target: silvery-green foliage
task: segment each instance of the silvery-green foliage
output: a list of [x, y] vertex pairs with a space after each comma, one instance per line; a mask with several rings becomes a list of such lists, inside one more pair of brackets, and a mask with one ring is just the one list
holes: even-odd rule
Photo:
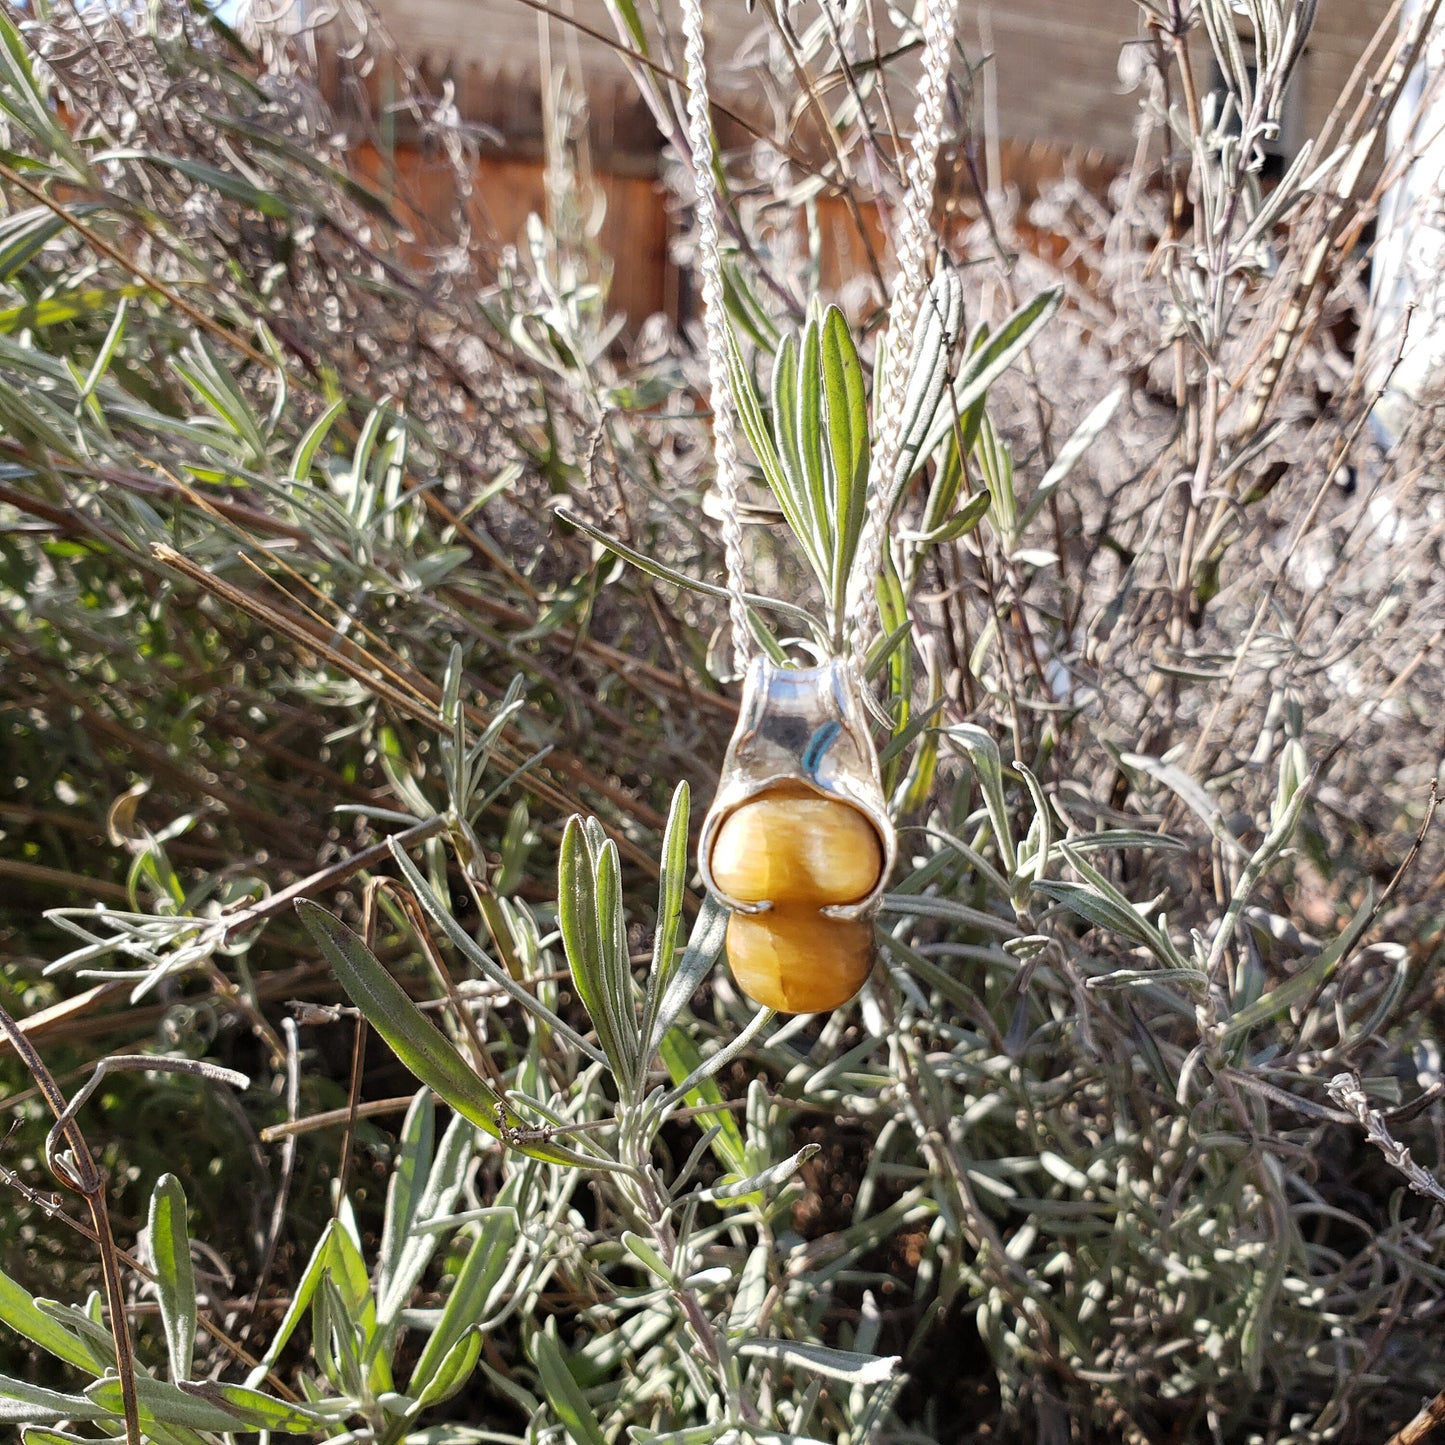
[[[690, 895], [689, 815], [730, 723], [707, 666], [723, 608], [690, 356], [629, 368], [586, 238], [532, 224], [474, 299], [447, 251], [424, 287], [405, 268], [385, 201], [354, 179], [299, 96], [257, 87], [191, 11], [157, 5], [155, 45], [68, 13], [11, 15], [0, 67], [8, 146], [67, 216], [8, 184], [0, 234], [4, 646], [16, 774], [53, 789], [41, 826], [88, 859], [106, 902], [54, 913], [76, 945], [30, 986], [47, 1002], [75, 984], [163, 1012], [168, 1049], [256, 1051], [261, 1081], [242, 1103], [290, 1140], [299, 1183], [270, 1276], [239, 1208], [281, 1173], [206, 1127], [226, 1194], [180, 1160], [195, 1123], [167, 1116], [166, 1156], [133, 1158], [126, 1095], [92, 1094], [84, 1123], [126, 1165], [113, 1183], [147, 1233], [136, 1284], [139, 1410], [153, 1438], [215, 1445], [252, 1434], [385, 1442], [954, 1439], [963, 1408], [1000, 1438], [1327, 1440], [1356, 1420], [1382, 1439], [1437, 1387], [1442, 1228], [1409, 1197], [1437, 1172], [1432, 906], [1362, 861], [1366, 831], [1422, 777], [1403, 716], [1436, 717], [1430, 632], [1391, 631], [1412, 608], [1438, 630], [1426, 583], [1394, 578], [1321, 632], [1255, 519], [1291, 494], [1301, 519], [1364, 416], [1348, 407], [1306, 434], [1284, 350], [1314, 384], [1339, 362], [1307, 338], [1312, 268], [1351, 217], [1351, 162], [1330, 142], [1297, 157], [1272, 190], [1255, 173], [1312, 19], [1309, 4], [1147, 4], [1162, 39], [1197, 18], [1232, 92], [1189, 113], [1177, 71], [1148, 94], [1173, 166], [1121, 216], [1074, 192], [1088, 281], [1017, 251], [933, 269], [910, 347], [891, 348], [898, 414], [879, 416], [876, 334], [887, 287], [821, 299], [816, 199], [889, 170], [884, 96], [905, 116], [917, 7], [882, 8], [899, 53], [874, 64], [864, 7], [758, 7], [770, 84], [792, 97], [802, 64], [840, 148], [830, 172], [766, 141], [718, 160], [734, 398], [758, 473], [746, 495], [747, 625], [759, 647], [829, 649], [845, 631], [860, 487], [889, 423], [891, 548], [873, 588], [882, 638], [866, 661], [887, 717], [879, 753], [905, 845], [881, 915], [881, 963], [858, 1003], [826, 1019], [776, 1020], [747, 1006], [718, 965], [726, 916]], [[39, 1251], [0, 1276], [0, 1414], [39, 1445], [118, 1434], [113, 1322]], [[355, 1120], [326, 1062], [352, 1053], [335, 980], [374, 1031]], [[632, 50], [670, 57], [669, 7], [610, 6]], [[325, 995], [293, 1047], [267, 1030], [303, 985]], [[48, 1184], [25, 1177], [13, 1218], [47, 1241]], [[678, 132], [668, 77], [631, 62], [667, 134]], [[56, 121], [51, 80], [83, 98], [75, 134]], [[1330, 682], [1378, 644], [1362, 693]], [[808, 220], [792, 239], [759, 222], [770, 207]], [[370, 1113], [373, 1086], [410, 1097], [393, 1117]], [[242, 1281], [233, 1288], [207, 1248], [226, 1237]], [[258, 1290], [249, 1362], [230, 1348]], [[126, 269], [141, 256], [181, 302]], [[1284, 445], [1302, 481], [1268, 479]]]

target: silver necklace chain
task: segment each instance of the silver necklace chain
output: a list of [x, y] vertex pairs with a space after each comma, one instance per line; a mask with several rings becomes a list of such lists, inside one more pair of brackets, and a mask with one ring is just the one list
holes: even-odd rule
[[[928, 254], [943, 112], [956, 22], [957, 0], [925, 0], [922, 76], [915, 109], [915, 135], [895, 243], [899, 269], [885, 332], [879, 344], [874, 409], [876, 440], [872, 458], [866, 519], [849, 580], [846, 608], [853, 620], [850, 642], [855, 657], [861, 659], [878, 635], [878, 615], [870, 595], [880, 570], [895, 497], [891, 479], [902, 447], [902, 413], [913, 338], [928, 285]], [[727, 324], [720, 259], [714, 149], [705, 61], [702, 0], [682, 0], [689, 141], [696, 194], [699, 262], [715, 457], [735, 669], [744, 672], [751, 648], [743, 586], [744, 556], [738, 509], [738, 459], [735, 413], [728, 376]]]
[[750, 649], [747, 609], [743, 594], [744, 554], [738, 504], [738, 463], [735, 410], [728, 374], [727, 324], [720, 256], [714, 167], [715, 159], [704, 48], [702, 0], [683, 0], [688, 127], [697, 206], [698, 252], [714, 445], [716, 486], [719, 495], [735, 672], [745, 672]]
[[915, 109], [913, 150], [907, 165], [907, 180], [895, 242], [899, 270], [885, 331], [876, 353], [873, 417], [876, 439], [871, 460], [866, 519], [849, 579], [846, 608], [853, 622], [851, 641], [854, 654], [861, 661], [878, 634], [879, 616], [871, 595], [882, 566], [884, 549], [895, 501], [893, 478], [903, 443], [903, 409], [915, 332], [929, 284], [928, 252], [932, 233], [932, 212], [947, 86], [956, 21], [957, 0], [927, 0], [924, 22], [923, 71]]

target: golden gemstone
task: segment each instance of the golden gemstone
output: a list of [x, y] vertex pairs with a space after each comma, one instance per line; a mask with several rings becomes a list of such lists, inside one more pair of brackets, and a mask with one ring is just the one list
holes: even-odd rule
[[824, 797], [798, 784], [783, 784], [753, 798], [729, 814], [720, 827], [712, 847], [711, 868], [716, 885], [723, 894], [744, 903], [809, 904], [814, 907], [857, 902], [875, 891], [884, 867], [884, 852], [876, 830], [862, 811], [841, 800]]
[[861, 989], [871, 970], [876, 945], [872, 920], [842, 920], [826, 917], [808, 904], [780, 904], [759, 915], [733, 914], [729, 922], [726, 943], [729, 965], [740, 988], [757, 1003], [788, 1013], [828, 1012], [848, 1001]]

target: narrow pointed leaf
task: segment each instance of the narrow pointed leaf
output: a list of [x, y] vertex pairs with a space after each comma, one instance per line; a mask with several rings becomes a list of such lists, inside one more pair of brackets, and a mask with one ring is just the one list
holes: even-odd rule
[[920, 538], [920, 545], [940, 545], [955, 541], [975, 530], [989, 511], [993, 498], [988, 489], [981, 489], [967, 500], [963, 507], [935, 529]]
[[[603, 953], [613, 945], [610, 936], [604, 940], [604, 923], [600, 916], [598, 879], [581, 818], [574, 814], [565, 827], [559, 862], [558, 924], [576, 991], [596, 1029], [601, 1048], [615, 1076], [624, 1077], [623, 1048], [617, 1029], [615, 1011], [608, 1003], [608, 965]], [[610, 916], [605, 925], [611, 931]]]
[[459, 1113], [455, 1113], [443, 1137], [415, 1210], [416, 1227], [409, 1232], [402, 1243], [400, 1255], [388, 1278], [378, 1282], [378, 1320], [383, 1329], [389, 1328], [404, 1307], [443, 1239], [443, 1231], [422, 1227], [450, 1212], [463, 1185], [467, 1163], [474, 1141], [474, 1125]]
[[113, 1412], [106, 1407], [85, 1398], [49, 1390], [6, 1375], [0, 1375], [0, 1422], [46, 1424], [57, 1423], [63, 1420], [103, 1419], [109, 1413], [120, 1414], [119, 1408]]
[[1016, 856], [1003, 781], [1003, 765], [998, 745], [986, 730], [974, 724], [961, 724], [947, 730], [947, 735], [964, 749], [975, 771], [995, 835], [1005, 873], [1011, 878], [1016, 871]]
[[43, 298], [0, 310], [0, 333], [7, 334], [27, 329], [57, 326], [101, 313], [109, 313], [119, 300], [133, 299], [145, 294], [145, 288], [137, 284], [118, 287], [89, 287], [64, 289]]
[[1048, 881], [1034, 885], [1038, 891], [1065, 906], [1091, 923], [1123, 939], [1151, 948], [1154, 942], [1153, 930], [1135, 909], [1122, 907], [1114, 900], [1097, 895], [1087, 887], [1067, 881]]
[[189, 157], [137, 150], [107, 153], [107, 159], [138, 159], [163, 170], [171, 170], [199, 185], [205, 186], [228, 198], [275, 220], [288, 220], [292, 214], [292, 208], [285, 199], [259, 187], [238, 174], [229, 172]]
[[[66, 227], [67, 221], [44, 207], [37, 206], [17, 211], [0, 221], [0, 282], [8, 281]], [[71, 213], [81, 217], [101, 208], [95, 203], [80, 203], [70, 207]]]
[[673, 968], [661, 993], [650, 1033], [645, 1044], [645, 1053], [650, 1060], [715, 963], [723, 948], [729, 916], [729, 911], [710, 896], [705, 897], [683, 955]]
[[427, 1379], [425, 1388], [416, 1398], [417, 1411], [442, 1403], [451, 1398], [467, 1383], [476, 1368], [484, 1341], [481, 1331], [474, 1327], [469, 1327], [447, 1352], [440, 1365]]
[[[735, 387], [740, 376], [753, 398], [756, 426], [764, 432], [764, 450], [770, 454], [771, 468], [766, 464], [749, 427], [748, 434], [764, 470], [764, 474], [789, 526], [821, 584], [826, 588], [828, 550], [816, 524], [798, 435], [795, 399], [797, 389], [798, 349], [796, 336], [787, 336], [780, 343], [775, 354], [771, 388], [773, 434], [769, 434], [749, 378], [739, 356], [733, 368]], [[741, 406], [739, 414], [746, 428], [749, 422]]]
[[835, 581], [832, 570], [837, 522], [837, 502], [824, 461], [823, 387], [820, 320], [815, 314], [805, 327], [798, 361], [793, 401], [795, 412], [793, 423], [810, 518], [827, 571], [822, 578], [825, 593], [832, 594]]
[[900, 1366], [899, 1357], [878, 1357], [785, 1339], [754, 1339], [742, 1341], [736, 1349], [743, 1356], [767, 1359], [791, 1368], [800, 1368], [825, 1377], [857, 1384], [881, 1383], [892, 1378]]
[[6, 114], [44, 149], [65, 159], [75, 170], [77, 179], [88, 177], [83, 156], [65, 127], [57, 121], [48, 90], [39, 80], [32, 65], [30, 48], [21, 32], [8, 15], [0, 13], [0, 111]]
[[290, 476], [298, 481], [309, 478], [315, 455], [322, 445], [336, 420], [347, 408], [346, 398], [337, 398], [328, 405], [307, 430], [294, 452], [289, 470]]
[[233, 1412], [243, 1421], [248, 1432], [264, 1430], [289, 1434], [318, 1434], [327, 1422], [324, 1415], [301, 1404], [281, 1400], [257, 1390], [234, 1384], [204, 1381], [183, 1386], [181, 1391], [188, 1396], [214, 1405], [220, 1409]]
[[310, 1306], [321, 1281], [331, 1266], [335, 1235], [342, 1229], [339, 1221], [333, 1218], [326, 1225], [293, 1292], [289, 1305], [272, 1335], [266, 1354], [252, 1370], [247, 1379], [248, 1386], [254, 1387], [264, 1378], [276, 1361]]
[[679, 783], [674, 792], [662, 846], [658, 908], [654, 940], [652, 965], [646, 988], [642, 1020], [639, 1032], [647, 1062], [654, 1051], [652, 1041], [661, 1002], [678, 967], [677, 940], [686, 890], [688, 869], [688, 826], [690, 806], [690, 791], [685, 781]]
[[448, 1355], [486, 1312], [491, 1295], [508, 1268], [510, 1251], [517, 1235], [517, 1217], [509, 1208], [494, 1214], [483, 1221], [459, 1270], [437, 1324], [430, 1335], [410, 1378], [407, 1390], [414, 1396], [425, 1395], [432, 1387], [437, 1375], [445, 1368]]
[[418, 1092], [404, 1119], [387, 1193], [377, 1267], [376, 1292], [378, 1300], [390, 1300], [392, 1283], [413, 1235], [423, 1191], [423, 1183], [432, 1165], [435, 1128], [435, 1107], [432, 1095], [424, 1089]]
[[798, 386], [798, 337], [790, 335], [783, 338], [775, 354], [771, 385], [772, 420], [776, 443], [776, 453], [786, 480], [787, 501], [778, 497], [786, 512], [790, 504], [806, 522], [804, 533], [812, 536], [812, 516], [808, 506], [809, 491], [806, 470], [798, 428], [799, 420], [796, 402]]
[[1050, 496], [1067, 477], [1093, 442], [1107, 427], [1125, 394], [1125, 389], [1120, 387], [1109, 393], [1086, 415], [1060, 449], [1053, 463], [1040, 481], [1022, 516], [1020, 528], [1027, 527], [1046, 504]]
[[533, 1336], [531, 1352], [543, 1392], [554, 1417], [563, 1428], [571, 1445], [606, 1445], [606, 1441], [592, 1409], [567, 1364], [560, 1346], [552, 1336], [544, 1331], [539, 1331]]
[[157, 1182], [150, 1201], [149, 1224], [150, 1245], [156, 1274], [156, 1284], [172, 1379], [177, 1382], [190, 1378], [197, 1317], [196, 1288], [187, 1227], [187, 1202], [180, 1182], [174, 1175], [166, 1174]]
[[344, 1315], [342, 1334], [347, 1351], [347, 1369], [352, 1369], [352, 1347], [355, 1347], [355, 1370], [366, 1374], [366, 1387], [372, 1394], [381, 1394], [393, 1388], [389, 1356], [381, 1350], [384, 1338], [379, 1328], [376, 1302], [358, 1239], [352, 1234], [356, 1224], [347, 1209], [340, 1215], [343, 1226], [333, 1236], [329, 1270], [321, 1286], [322, 1293], [316, 1304], [332, 1300]]
[[607, 0], [608, 6], [621, 21], [634, 47], [645, 57], [648, 53], [648, 40], [634, 0]]
[[739, 1179], [730, 1179], [716, 1185], [705, 1193], [708, 1198], [719, 1201], [731, 1201], [768, 1193], [790, 1180], [802, 1164], [817, 1154], [821, 1146], [810, 1142], [787, 1158], [758, 1173]]
[[832, 566], [834, 610], [841, 617], [848, 579], [866, 515], [869, 456], [868, 411], [862, 366], [846, 319], [836, 307], [828, 307], [821, 328], [820, 357], [823, 409], [827, 446], [825, 456], [836, 528]]
[[962, 487], [964, 472], [957, 439], [951, 435], [945, 439], [919, 530], [926, 537], [940, 529], [954, 513], [955, 504]]
[[604, 1054], [540, 1001], [531, 992], [497, 964], [458, 923], [450, 910], [404, 850], [393, 843], [391, 851], [398, 868], [426, 914], [443, 932], [465, 959], [475, 965], [489, 980], [520, 1005], [596, 1062], [606, 1062]]
[[1358, 944], [1375, 916], [1375, 901], [1369, 896], [1357, 910], [1346, 929], [1315, 958], [1283, 982], [1223, 1022], [1223, 1037], [1227, 1040], [1242, 1032], [1246, 1032], [1265, 1020], [1282, 1014], [1327, 982], [1343, 958]]
[[[222, 1431], [245, 1428], [245, 1420], [239, 1411], [186, 1395], [175, 1384], [138, 1375], [135, 1384], [141, 1424], [148, 1428], [156, 1424], [208, 1431]], [[85, 1392], [92, 1404], [118, 1415], [122, 1412], [122, 1391], [120, 1381], [112, 1376], [91, 1385]]]
[[668, 1266], [655, 1246], [649, 1241], [643, 1239], [631, 1231], [624, 1231], [622, 1235], [622, 1243], [629, 1253], [649, 1271], [672, 1288], [677, 1288], [678, 1278], [675, 1271]]
[[[316, 1433], [325, 1423], [324, 1417], [301, 1406], [287, 1403], [244, 1386], [207, 1383], [183, 1387], [140, 1375], [134, 1380], [143, 1425], [159, 1424], [197, 1430], [249, 1432], [264, 1429], [286, 1433]], [[91, 1385], [85, 1393], [93, 1403], [117, 1414], [121, 1413], [121, 1387], [119, 1379], [109, 1378]]]
[[[712, 1146], [714, 1156], [726, 1171], [741, 1174], [746, 1167], [747, 1150], [742, 1131], [714, 1078], [704, 1077], [686, 1092], [685, 1102], [697, 1112], [697, 1122], [702, 1125], [717, 1123], [719, 1132]], [[683, 1029], [670, 1029], [662, 1039], [659, 1052], [675, 1087], [696, 1076], [704, 1061], [695, 1043]]]
[[774, 1260], [774, 1250], [768, 1243], [760, 1243], [753, 1248], [739, 1276], [727, 1321], [727, 1333], [730, 1338], [735, 1339], [757, 1328], [768, 1295], [770, 1275]]
[[[730, 595], [726, 587], [691, 577], [643, 554], [564, 508], [558, 507], [555, 512], [559, 519], [574, 527], [626, 562], [648, 575], [686, 590], [726, 600]], [[826, 632], [814, 617], [804, 609], [784, 601], [752, 593], [744, 593], [744, 599], [750, 608], [774, 611], [801, 625], [819, 641], [826, 641]]]
[[937, 274], [925, 299], [909, 361], [910, 371], [903, 404], [902, 441], [892, 478], [888, 479], [892, 495], [898, 495], [916, 469], [922, 444], [930, 432], [946, 389], [950, 362], [961, 339], [964, 312], [962, 284], [950, 270]]
[[1020, 307], [969, 356], [949, 396], [944, 397], [918, 453], [921, 458], [929, 456], [947, 433], [975, 404], [986, 396], [990, 388], [1028, 346], [1062, 302], [1062, 288], [1055, 288], [1042, 293]]
[[622, 895], [619, 857], [615, 842], [607, 839], [598, 853], [596, 869], [597, 918], [602, 948], [603, 1003], [614, 1040], [614, 1066], [619, 1078], [629, 1082], [634, 1081], [640, 1049], [634, 985], [631, 973]]
[[96, 1375], [113, 1362], [113, 1354], [98, 1361], [88, 1344], [70, 1329], [38, 1308], [34, 1298], [16, 1281], [0, 1270], [0, 1325], [36, 1345], [58, 1359], [91, 1375]]
[[471, 1070], [455, 1047], [432, 1025], [354, 933], [327, 911], [308, 900], [298, 900], [296, 907], [349, 996], [405, 1066], [436, 1095], [493, 1138], [501, 1139], [506, 1128], [508, 1144], [525, 1155], [552, 1163], [601, 1167], [605, 1161], [590, 1159], [555, 1145], [525, 1137], [531, 1126]]
[[1130, 912], [1141, 921], [1146, 931], [1145, 941], [1161, 962], [1171, 967], [1186, 968], [1191, 966], [1164, 931], [1145, 916], [1110, 879], [1096, 869], [1082, 856], [1075, 854], [1068, 843], [1062, 841], [1060, 848], [1070, 865], [1079, 875], [1087, 887], [1119, 908]]

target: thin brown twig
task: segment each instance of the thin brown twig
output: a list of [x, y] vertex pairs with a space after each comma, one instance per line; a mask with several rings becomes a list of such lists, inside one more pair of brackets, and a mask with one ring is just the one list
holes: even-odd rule
[[111, 1323], [128, 1445], [142, 1445], [129, 1326], [115, 1242], [110, 1227], [104, 1177], [95, 1162], [84, 1135], [73, 1116], [73, 1106], [67, 1102], [43, 1060], [13, 1017], [0, 1005], [0, 1028], [31, 1074], [57, 1121], [55, 1128], [66, 1143], [66, 1154], [46, 1152], [51, 1170], [60, 1183], [85, 1198], [101, 1260], [104, 1287]]
[[416, 1097], [415, 1093], [381, 1100], [359, 1102], [305, 1117], [266, 1127], [260, 1131], [261, 1141], [268, 1143], [289, 1139], [304, 1134], [351, 1123], [356, 1120], [400, 1112], [410, 1107]]
[[1418, 1445], [1438, 1427], [1445, 1423], [1445, 1391], [1442, 1391], [1426, 1404], [1415, 1417], [1391, 1437], [1386, 1445]]

